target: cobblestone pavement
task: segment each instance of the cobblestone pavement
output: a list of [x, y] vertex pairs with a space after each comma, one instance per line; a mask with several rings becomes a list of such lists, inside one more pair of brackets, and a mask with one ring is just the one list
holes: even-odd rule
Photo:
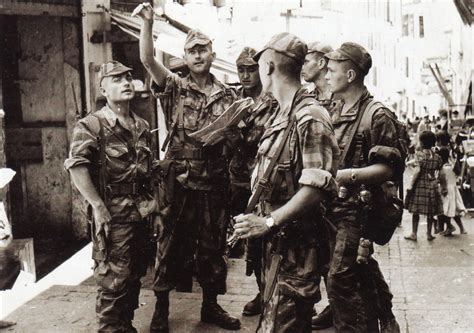
[[[376, 254], [394, 295], [394, 309], [403, 332], [474, 332], [473, 264], [474, 248], [474, 218], [464, 218], [464, 223], [469, 233], [461, 236], [457, 229], [453, 237], [438, 236], [434, 241], [428, 242], [424, 236], [426, 226], [422, 218], [417, 243], [403, 239], [403, 235], [409, 233], [411, 228], [411, 216], [405, 213], [403, 227], [399, 229], [389, 245], [377, 248]], [[94, 318], [95, 288], [90, 280], [79, 286], [54, 286], [13, 312], [6, 320], [15, 321], [16, 325], [2, 331], [8, 332], [91, 332], [95, 329]], [[172, 332], [226, 332], [211, 325], [200, 323], [199, 318], [201, 299], [199, 288], [193, 293], [172, 293], [171, 304], [170, 326]], [[254, 277], [245, 277], [243, 260], [231, 260], [228, 280], [229, 290], [225, 296], [219, 296], [219, 303], [232, 314], [240, 316], [242, 308], [257, 292]], [[148, 289], [150, 278], [146, 278], [140, 300], [141, 306], [136, 312], [134, 324], [140, 332], [147, 332], [154, 305], [154, 297], [152, 291]], [[241, 317], [242, 323], [241, 332], [253, 332], [257, 324], [258, 317]], [[320, 311], [328, 302], [324, 300], [315, 307]], [[334, 330], [319, 331], [328, 333]]]

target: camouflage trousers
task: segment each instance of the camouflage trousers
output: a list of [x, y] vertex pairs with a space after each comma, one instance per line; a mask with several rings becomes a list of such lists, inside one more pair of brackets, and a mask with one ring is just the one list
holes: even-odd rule
[[93, 241], [94, 276], [98, 289], [96, 300], [96, 313], [99, 326], [99, 332], [130, 332], [135, 310], [138, 306], [138, 299], [141, 285], [140, 278], [146, 274], [150, 256], [150, 243], [145, 221], [121, 223], [112, 222], [110, 234], [106, 240], [107, 256], [105, 260], [97, 260], [99, 251], [98, 244]]
[[164, 239], [158, 244], [157, 259], [157, 267], [154, 280], [154, 292], [168, 291], [174, 288], [178, 291], [185, 292], [192, 292], [192, 275], [196, 276], [199, 283], [204, 290], [211, 290], [219, 294], [225, 293], [226, 289], [227, 267], [225, 252], [227, 227], [230, 219], [228, 197], [225, 191], [202, 191], [185, 189], [178, 185], [175, 190], [172, 217], [167, 223]]
[[272, 253], [273, 244], [267, 240], [264, 241], [265, 257], [263, 263], [263, 309], [258, 332], [267, 333], [281, 333], [286, 332], [290, 333], [307, 332], [311, 332], [311, 320], [313, 305], [320, 297], [319, 285], [320, 281], [320, 276], [317, 263], [317, 254], [318, 250], [315, 244], [302, 243], [285, 249], [281, 254], [281, 259], [278, 265], [276, 280], [271, 275], [273, 270], [271, 266], [276, 264], [275, 258], [279, 255]]
[[332, 246], [333, 250], [328, 277], [328, 292], [329, 300], [334, 316], [334, 324], [337, 332], [379, 332], [378, 321], [393, 318], [391, 301], [393, 297], [376, 260], [371, 257], [367, 265], [357, 264], [356, 260], [361, 230], [360, 223], [357, 211], [350, 212], [346, 211], [341, 219], [336, 215], [331, 218], [337, 227], [336, 236]]

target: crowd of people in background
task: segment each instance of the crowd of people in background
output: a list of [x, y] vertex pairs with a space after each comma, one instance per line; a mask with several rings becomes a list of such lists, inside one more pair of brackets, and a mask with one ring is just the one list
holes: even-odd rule
[[460, 234], [467, 234], [461, 219], [467, 212], [460, 189], [466, 186], [461, 178], [461, 166], [465, 156], [465, 152], [462, 142], [469, 138], [471, 124], [467, 121], [463, 121], [459, 116], [458, 111], [454, 110], [448, 115], [448, 110], [440, 109], [438, 117], [425, 115], [421, 120], [418, 116], [413, 120], [406, 121], [411, 140], [411, 149], [406, 165], [413, 169], [413, 174], [406, 188], [405, 208], [412, 214], [412, 232], [404, 238], [413, 241], [417, 241], [417, 234], [420, 215], [426, 216], [427, 222], [427, 238], [430, 242], [436, 238], [432, 233], [450, 237], [456, 229], [451, 223], [452, 218], [458, 226]]

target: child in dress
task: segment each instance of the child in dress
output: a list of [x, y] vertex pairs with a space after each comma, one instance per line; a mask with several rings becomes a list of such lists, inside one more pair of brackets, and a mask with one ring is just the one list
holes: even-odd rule
[[407, 196], [406, 205], [410, 213], [413, 213], [412, 222], [412, 233], [404, 239], [416, 241], [420, 215], [427, 215], [427, 240], [431, 241], [436, 238], [432, 234], [432, 229], [434, 221], [434, 216], [443, 214], [442, 202], [438, 184], [437, 173], [442, 168], [442, 160], [432, 149], [436, 142], [436, 137], [434, 133], [430, 131], [423, 131], [419, 137], [421, 151], [416, 152], [415, 159], [413, 162], [415, 168], [411, 183], [407, 188], [407, 191], [412, 191], [412, 195]]
[[459, 190], [456, 184], [457, 178], [453, 170], [454, 164], [449, 160], [450, 153], [448, 149], [443, 147], [438, 152], [444, 164], [439, 174], [444, 214], [440, 217], [445, 221], [447, 226], [446, 231], [439, 233], [445, 236], [451, 236], [455, 228], [451, 223], [451, 219], [452, 217], [457, 224], [461, 234], [466, 234], [461, 218], [465, 214], [466, 210]]

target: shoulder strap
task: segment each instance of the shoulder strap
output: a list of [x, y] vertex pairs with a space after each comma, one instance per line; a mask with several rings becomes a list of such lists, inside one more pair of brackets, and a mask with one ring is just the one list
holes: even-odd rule
[[259, 180], [256, 190], [251, 196], [247, 207], [244, 214], [249, 214], [253, 211], [259, 200], [264, 188], [266, 188], [269, 182], [269, 178], [277, 163], [282, 153], [291, 131], [296, 121], [295, 113], [302, 109], [304, 107], [310, 104], [307, 100], [313, 97], [305, 97], [299, 104], [299, 108], [290, 114], [290, 120], [283, 134], [283, 136], [277, 149], [269, 164], [265, 170], [263, 176]]
[[373, 100], [371, 100], [362, 111], [357, 116], [355, 122], [351, 128], [350, 127], [349, 138], [340, 157], [340, 167], [343, 167], [344, 165], [347, 154], [351, 146], [352, 146], [353, 140], [358, 129], [362, 119], [364, 115], [368, 109], [373, 107], [373, 106], [376, 102]]
[[104, 131], [104, 127], [100, 117], [94, 114], [91, 115], [98, 120], [99, 126], [98, 147], [99, 145], [99, 185], [98, 183], [99, 189], [99, 193], [101, 197], [104, 201], [106, 200], [105, 195], [106, 195], [105, 190], [107, 183], [106, 157], [105, 149], [106, 141]]
[[[381, 102], [375, 101], [373, 98], [367, 105], [365, 109], [364, 115], [362, 117], [361, 123], [359, 127], [360, 131], [366, 130], [370, 130], [371, 129], [373, 116], [376, 111], [384, 106]], [[390, 117], [392, 118], [391, 114]]]

